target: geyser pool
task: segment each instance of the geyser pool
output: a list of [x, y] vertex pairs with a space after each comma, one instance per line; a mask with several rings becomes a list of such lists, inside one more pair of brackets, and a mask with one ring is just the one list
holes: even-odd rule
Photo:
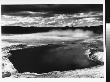
[[81, 44], [77, 44], [76, 46], [76, 44], [66, 45], [56, 45], [51, 44], [49, 45], [45, 45], [37, 47], [33, 47], [27, 48], [16, 50], [11, 50], [8, 52], [12, 54], [9, 58], [9, 59], [17, 70], [18, 70], [19, 73], [28, 72], [41, 73], [45, 73], [53, 71], [62, 71], [78, 69], [90, 67], [98, 65], [98, 63], [90, 60], [89, 59], [85, 54], [84, 56], [85, 50], [82, 46]]

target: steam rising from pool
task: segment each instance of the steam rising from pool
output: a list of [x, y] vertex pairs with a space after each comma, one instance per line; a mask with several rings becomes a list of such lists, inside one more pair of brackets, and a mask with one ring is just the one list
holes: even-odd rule
[[78, 29], [74, 30], [52, 30], [48, 32], [37, 33], [27, 34], [20, 34], [14, 35], [16, 34], [9, 36], [4, 36], [2, 37], [4, 41], [5, 40], [9, 41], [7, 40], [14, 41], [26, 41], [35, 40], [33, 41], [38, 40], [58, 40], [62, 41], [62, 40], [66, 41], [71, 40], [77, 40], [89, 38], [95, 35], [96, 34], [91, 31], [86, 31]]
[[66, 31], [60, 30], [54, 30], [47, 33], [44, 33], [44, 35], [49, 36], [59, 36], [60, 38], [60, 36], [64, 37], [62, 36], [67, 37], [88, 37], [94, 34], [93, 33], [92, 31], [84, 31], [80, 29], [78, 29], [76, 30], [72, 31], [74, 30], [64, 30]]

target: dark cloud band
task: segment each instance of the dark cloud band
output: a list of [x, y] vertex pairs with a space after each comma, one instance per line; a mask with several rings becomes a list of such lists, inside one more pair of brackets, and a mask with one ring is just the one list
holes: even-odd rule
[[13, 12], [28, 11], [32, 11], [36, 12], [41, 11], [39, 12], [44, 11], [42, 12], [46, 11], [50, 11], [56, 13], [72, 13], [84, 11], [92, 11], [90, 10], [98, 11], [102, 11], [103, 9], [103, 5], [101, 4], [33, 4], [31, 5], [3, 5], [1, 6], [2, 14], [5, 13]]

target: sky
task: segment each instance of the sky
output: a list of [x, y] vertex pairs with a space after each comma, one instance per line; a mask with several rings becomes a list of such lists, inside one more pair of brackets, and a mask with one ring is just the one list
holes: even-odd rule
[[29, 26], [44, 27], [56, 27], [73, 26], [78, 27], [83, 26], [81, 27], [88, 26], [96, 26], [103, 25], [103, 5], [99, 4], [32, 4], [30, 5], [3, 5], [1, 6], [2, 16], [1, 15], [2, 21], [2, 26], [24, 26], [31, 27]]
[[92, 11], [90, 10], [98, 11], [102, 11], [103, 7], [101, 4], [32, 4], [28, 5], [2, 5], [2, 13], [14, 12], [25, 11], [31, 11], [35, 12], [42, 11], [51, 11], [55, 13], [74, 13], [82, 11]]

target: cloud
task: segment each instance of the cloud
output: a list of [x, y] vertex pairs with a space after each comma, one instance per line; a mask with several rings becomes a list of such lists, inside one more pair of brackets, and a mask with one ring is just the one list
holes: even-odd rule
[[45, 17], [49, 17], [54, 16], [54, 14], [50, 12], [38, 12], [26, 11], [22, 11], [18, 12], [13, 12], [15, 13], [12, 12], [4, 15], [12, 16], [16, 16], [29, 17], [41, 17], [39, 16]]
[[103, 23], [103, 16], [102, 12], [86, 12], [71, 14], [54, 14], [50, 12], [38, 12], [24, 11], [26, 12], [22, 11], [24, 12], [10, 13], [10, 15], [3, 15], [1, 16], [2, 20], [2, 26], [24, 26], [28, 27], [32, 26], [39, 27], [58, 27], [71, 26], [69, 27], [76, 26], [74, 27], [83, 26], [81, 27], [86, 26], [95, 26], [102, 25]]
[[31, 5], [31, 4], [26, 5], [22, 4], [24, 5], [2, 5], [1, 11], [2, 9], [2, 13], [16, 12], [23, 11], [32, 11], [36, 12], [41, 11], [51, 11], [58, 14], [59, 13], [66, 13], [66, 14], [70, 13], [74, 13], [82, 11], [92, 11], [90, 10], [97, 11], [102, 11], [103, 9], [103, 5], [101, 4], [35, 4]]

